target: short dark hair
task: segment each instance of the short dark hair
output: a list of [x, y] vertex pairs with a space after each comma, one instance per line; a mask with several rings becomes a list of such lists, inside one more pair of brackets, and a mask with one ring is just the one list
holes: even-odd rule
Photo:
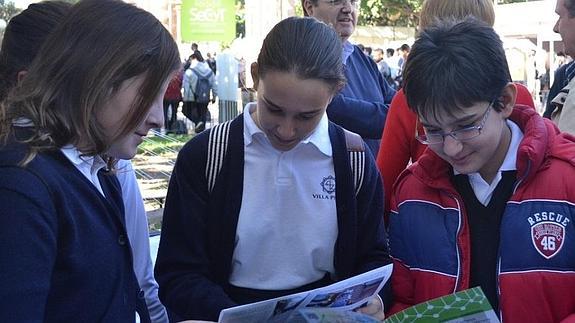
[[289, 17], [275, 25], [265, 38], [257, 60], [259, 77], [264, 78], [267, 71], [292, 72], [302, 79], [316, 79], [326, 82], [335, 90], [341, 88], [345, 83], [341, 58], [342, 52], [341, 41], [335, 30], [324, 23], [309, 17]]
[[402, 44], [400, 48], [400, 50], [409, 52], [410, 50], [410, 46], [407, 44]]
[[195, 59], [200, 62], [204, 62], [204, 59], [200, 51], [198, 50], [196, 50], [190, 57], [191, 59]]
[[10, 19], [5, 31], [0, 52], [0, 101], [4, 100], [9, 90], [16, 85], [19, 72], [27, 70], [29, 66], [47, 37], [52, 30], [61, 22], [69, 11], [72, 5], [62, 1], [43, 1], [43, 2], [31, 4], [23, 11]]
[[[491, 101], [497, 99], [505, 86], [511, 79], [505, 54], [501, 41], [494, 29], [476, 18], [469, 17], [463, 20], [442, 20], [426, 29], [421, 33], [413, 46], [406, 64], [404, 74], [404, 91], [410, 108], [419, 115], [429, 120], [433, 119], [438, 120], [440, 115], [445, 112], [452, 116], [455, 109], [461, 109], [469, 107], [478, 102]], [[494, 104], [494, 108], [500, 112], [502, 106], [498, 104]]]
[[388, 48], [386, 49], [386, 53], [387, 53], [391, 56], [393, 56], [395, 52], [396, 51], [392, 48]]

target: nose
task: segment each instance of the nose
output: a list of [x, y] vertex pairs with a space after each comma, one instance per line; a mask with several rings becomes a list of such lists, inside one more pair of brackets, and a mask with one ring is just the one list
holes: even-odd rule
[[295, 125], [293, 121], [288, 118], [286, 118], [281, 121], [277, 128], [277, 133], [283, 141], [284, 140], [289, 140], [294, 139], [296, 132]]
[[555, 33], [559, 33], [559, 20], [558, 18], [553, 28], [553, 30]]
[[155, 101], [148, 112], [145, 122], [148, 127], [151, 128], [161, 128], [164, 123], [163, 106], [163, 102], [159, 100], [155, 100]]
[[462, 148], [462, 143], [449, 135], [446, 135], [444, 138], [443, 147], [443, 151], [447, 156], [452, 157], [457, 156], [461, 150]]
[[351, 1], [352, 0], [344, 0], [342, 6], [342, 11], [347, 12], [349, 12], [353, 10], [354, 9], [352, 4]]

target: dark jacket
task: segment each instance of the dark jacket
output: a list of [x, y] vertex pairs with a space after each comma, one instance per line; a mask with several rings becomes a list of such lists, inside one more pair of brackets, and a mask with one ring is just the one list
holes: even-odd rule
[[575, 63], [575, 62], [570, 62], [559, 67], [555, 72], [554, 81], [550, 89], [548, 94], [546, 106], [543, 116], [550, 119], [552, 114], [556, 107], [552, 104], [552, 101], [559, 93], [569, 82], [568, 76], [566, 74], [567, 69]]
[[348, 58], [344, 66], [344, 71], [347, 82], [345, 86], [333, 99], [327, 109], [329, 120], [361, 136], [376, 157], [386, 118], [388, 109], [395, 92], [383, 78], [374, 61], [363, 53], [359, 47], [354, 46], [354, 51]]
[[[160, 286], [159, 297], [168, 309], [180, 319], [217, 320], [220, 310], [237, 305], [230, 295], [229, 277], [231, 273], [236, 231], [242, 198], [244, 167], [243, 114], [231, 121], [228, 151], [212, 192], [208, 193], [205, 171], [209, 131], [196, 136], [180, 151], [169, 186], [164, 215], [161, 240], [156, 265], [156, 278]], [[343, 129], [330, 122], [329, 132], [333, 150], [334, 169], [338, 186], [336, 193], [339, 233], [335, 248], [335, 270], [338, 281], [389, 263], [386, 238], [382, 219], [383, 205], [382, 184], [372, 157], [367, 152], [364, 181], [356, 200]]]
[[124, 213], [120, 187], [116, 177], [103, 171], [98, 175], [106, 198], [92, 185], [59, 150], [40, 154], [25, 168], [17, 166], [24, 156], [25, 146], [11, 143], [0, 151], [0, 294], [0, 322], [134, 322], [139, 288], [133, 271], [130, 247], [124, 225]]

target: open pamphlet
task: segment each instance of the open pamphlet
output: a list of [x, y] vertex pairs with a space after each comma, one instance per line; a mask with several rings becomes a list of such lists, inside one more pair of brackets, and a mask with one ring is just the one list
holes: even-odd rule
[[434, 322], [453, 323], [498, 323], [500, 322], [483, 292], [479, 286], [474, 288], [448, 295], [415, 305], [385, 319], [384, 323]]
[[[384, 320], [384, 323], [456, 323], [498, 323], [500, 322], [480, 287], [474, 288], [451, 294], [412, 306]], [[293, 316], [299, 318], [300, 316], [306, 319], [296, 322], [317, 323], [328, 323], [359, 322], [370, 323], [379, 322], [370, 317], [353, 312], [337, 311], [327, 308], [319, 308], [315, 309], [305, 309], [300, 311], [299, 316]]]
[[[498, 323], [500, 322], [480, 287], [476, 287], [453, 294], [448, 295], [415, 305], [384, 320], [384, 323], [458, 323]], [[299, 310], [292, 316], [288, 322], [325, 323], [340, 323], [355, 322], [372, 323], [379, 322], [371, 317], [351, 311], [340, 311], [329, 308], [310, 308]]]
[[239, 322], [321, 322], [378, 322], [370, 317], [353, 311], [353, 310], [366, 304], [370, 298], [376, 295], [383, 287], [390, 277], [392, 272], [392, 263], [362, 274], [343, 280], [328, 286], [304, 292], [226, 309], [221, 312], [218, 322], [222, 323]]

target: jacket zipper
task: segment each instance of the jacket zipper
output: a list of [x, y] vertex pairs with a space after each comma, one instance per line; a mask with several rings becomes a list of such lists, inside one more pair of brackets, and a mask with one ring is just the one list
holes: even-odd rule
[[[500, 302], [501, 294], [500, 285], [501, 263], [501, 256], [500, 249], [501, 251], [501, 246], [499, 243], [498, 250], [498, 258], [496, 272], [496, 281], [497, 287], [496, 285], [497, 295], [497, 301], [499, 305], [499, 318], [501, 322], [503, 322], [502, 309], [501, 303]], [[527, 169], [524, 176], [518, 180], [513, 189], [512, 197], [515, 194], [518, 188], [523, 182], [526, 178], [528, 176], [531, 165], [531, 160], [527, 160]], [[505, 210], [502, 216], [503, 217], [505, 213]]]
[[462, 227], [462, 214], [461, 205], [459, 201], [456, 196], [450, 193], [446, 193], [455, 200], [457, 205], [458, 213], [458, 228], [455, 237], [455, 241], [457, 257], [458, 264], [457, 269], [457, 275], [455, 285], [453, 292], [453, 293], [457, 292], [459, 286], [461, 282], [462, 266], [462, 262], [461, 255], [462, 251], [460, 250], [461, 248], [459, 245], [458, 240]]

